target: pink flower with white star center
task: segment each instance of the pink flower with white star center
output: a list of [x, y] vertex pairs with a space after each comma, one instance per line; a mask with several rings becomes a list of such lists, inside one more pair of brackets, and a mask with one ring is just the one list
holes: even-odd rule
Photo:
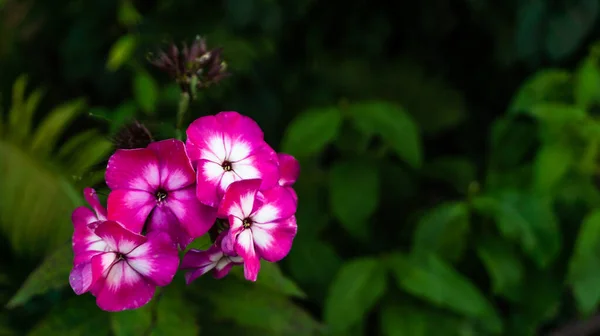
[[151, 143], [147, 148], [118, 150], [110, 157], [106, 172], [106, 183], [112, 190], [108, 198], [108, 218], [123, 224], [133, 232], [140, 233], [146, 225], [146, 232], [159, 231], [167, 232], [171, 238], [183, 248], [195, 238], [205, 234], [213, 224], [216, 218], [216, 210], [201, 203], [196, 199], [195, 192], [196, 188], [195, 173], [187, 155], [183, 142], [174, 139], [170, 139]]
[[104, 251], [94, 255], [91, 259], [89, 270], [85, 272], [73, 270], [70, 277], [70, 283], [76, 294], [80, 295], [89, 291], [96, 296], [97, 305], [102, 309], [108, 311], [119, 311], [138, 308], [149, 302], [153, 296], [157, 286], [165, 286], [171, 282], [177, 270], [179, 259], [177, 248], [166, 233], [156, 231], [151, 233], [146, 237], [132, 232], [114, 221], [105, 221], [98, 224], [94, 232], [106, 246]]
[[228, 218], [230, 226], [229, 237], [237, 254], [244, 259], [244, 272], [245, 278], [251, 281], [256, 281], [260, 266], [260, 257], [270, 262], [276, 262], [284, 258], [290, 251], [297, 229], [295, 214], [296, 210], [296, 203], [293, 197], [284, 187], [276, 186], [267, 190], [259, 191], [262, 181], [255, 179], [233, 182], [227, 190], [218, 211], [218, 216]]
[[187, 136], [186, 146], [190, 158], [196, 166], [197, 176], [197, 188], [196, 195], [201, 202], [217, 208], [226, 189], [233, 182], [248, 179], [262, 179], [260, 190], [268, 189], [276, 185], [279, 178], [278, 166], [276, 153], [264, 140], [262, 131], [256, 122], [251, 119], [236, 112], [221, 112], [214, 116], [207, 116], [196, 119], [188, 128], [186, 132]]
[[189, 270], [185, 275], [187, 285], [199, 277], [211, 271], [213, 271], [214, 278], [219, 279], [227, 275], [233, 266], [243, 264], [243, 259], [230, 251], [226, 251], [226, 246], [224, 250], [222, 243], [224, 238], [228, 236], [228, 231], [224, 231], [218, 236], [213, 245], [205, 251], [190, 249], [183, 258], [180, 269]]

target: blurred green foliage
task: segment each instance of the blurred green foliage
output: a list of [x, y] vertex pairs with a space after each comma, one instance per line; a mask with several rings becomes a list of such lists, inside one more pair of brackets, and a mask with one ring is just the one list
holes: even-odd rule
[[[250, 0], [207, 4], [186, 0], [84, 2], [76, 0], [0, 0], [0, 222], [0, 299], [5, 307], [0, 313], [0, 335], [199, 335], [412, 335], [537, 335], [596, 314], [600, 300], [600, 195], [598, 186], [600, 138], [600, 46], [591, 39], [600, 32], [598, 1], [467, 1], [455, 3], [435, 0], [388, 5], [382, 3]], [[100, 312], [91, 295], [76, 297], [67, 286], [72, 257], [68, 241], [72, 230], [69, 213], [81, 203], [81, 188], [92, 185], [104, 193], [103, 168], [119, 128], [134, 118], [143, 121], [157, 139], [175, 136], [180, 89], [145, 62], [146, 56], [170, 41], [191, 40], [198, 34], [206, 37], [210, 47], [222, 46], [232, 76], [221, 84], [198, 92], [184, 121], [225, 110], [236, 110], [257, 120], [271, 146], [297, 156], [303, 168], [297, 185], [299, 231], [290, 255], [277, 265], [264, 262], [257, 283], [245, 282], [239, 268], [222, 281], [206, 276], [186, 287], [181, 275], [143, 309], [118, 313]], [[209, 246], [205, 236], [194, 243], [196, 249]]]

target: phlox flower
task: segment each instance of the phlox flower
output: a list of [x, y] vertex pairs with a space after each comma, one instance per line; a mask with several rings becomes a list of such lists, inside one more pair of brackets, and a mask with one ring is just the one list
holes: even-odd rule
[[101, 204], [94, 189], [90, 188], [84, 188], [84, 197], [88, 204], [92, 207], [93, 211], [83, 205], [75, 209], [72, 214], [72, 220], [74, 227], [74, 232], [72, 238], [72, 244], [74, 255], [74, 266], [85, 267], [84, 263], [89, 262], [92, 256], [104, 250], [106, 245], [99, 237], [94, 234], [93, 230], [96, 225], [106, 220], [107, 213], [105, 208]]
[[276, 186], [270, 189], [260, 191], [262, 180], [254, 179], [236, 181], [230, 185], [225, 194], [218, 211], [218, 217], [228, 218], [230, 227], [228, 237], [236, 253], [244, 259], [244, 275], [247, 280], [256, 281], [260, 266], [260, 257], [270, 262], [276, 262], [282, 259], [288, 254], [297, 231], [297, 227], [295, 215], [296, 209], [296, 202], [291, 194], [284, 187]]
[[295, 191], [292, 187], [298, 178], [300, 171], [300, 167], [299, 163], [296, 158], [289, 154], [283, 153], [278, 153], [279, 171], [280, 177], [278, 183], [281, 186], [286, 188], [292, 195], [295, 201], [297, 202], [297, 195]]
[[187, 136], [186, 147], [190, 158], [196, 166], [197, 176], [197, 187], [196, 194], [200, 202], [217, 208], [225, 191], [232, 182], [247, 179], [261, 179], [260, 189], [267, 189], [278, 184], [279, 176], [276, 152], [264, 141], [263, 132], [255, 121], [236, 112], [221, 112], [213, 116], [200, 117], [190, 124], [186, 132]]
[[97, 305], [102, 309], [108, 311], [119, 311], [138, 308], [151, 301], [157, 286], [165, 286], [171, 282], [177, 270], [179, 262], [178, 251], [175, 245], [165, 232], [156, 231], [144, 236], [132, 232], [116, 222], [109, 220], [97, 223], [94, 233], [102, 242], [105, 246], [104, 251], [98, 253], [93, 256], [84, 271], [74, 269], [71, 274], [70, 281], [72, 287], [76, 294], [80, 295], [89, 291], [96, 297]]
[[194, 249], [190, 249], [184, 256], [180, 266], [180, 269], [189, 271], [185, 274], [186, 284], [190, 283], [199, 277], [211, 271], [213, 272], [214, 278], [219, 279], [227, 275], [233, 266], [243, 264], [243, 259], [234, 252], [229, 245], [229, 251], [228, 248], [227, 239], [223, 245], [224, 238], [228, 238], [229, 231], [222, 231], [213, 244], [205, 251]]
[[189, 160], [183, 142], [174, 139], [152, 142], [147, 148], [117, 150], [109, 159], [106, 172], [106, 183], [112, 191], [108, 197], [108, 218], [123, 224], [134, 233], [141, 233], [145, 227], [145, 232], [162, 231], [168, 233], [172, 240], [184, 248], [195, 238], [205, 234], [213, 224], [216, 218], [216, 210], [198, 202], [195, 195], [196, 186], [195, 173]]

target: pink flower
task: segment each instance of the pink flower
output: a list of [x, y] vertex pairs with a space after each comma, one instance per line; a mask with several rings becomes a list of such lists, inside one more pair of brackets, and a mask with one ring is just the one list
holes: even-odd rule
[[122, 223], [133, 232], [139, 233], [143, 231], [145, 223], [149, 220], [145, 232], [164, 231], [183, 248], [195, 238], [205, 234], [213, 224], [216, 218], [216, 213], [214, 209], [200, 203], [195, 197], [195, 174], [187, 155], [183, 142], [174, 139], [170, 139], [151, 143], [147, 148], [135, 149], [121, 149], [116, 151], [109, 160], [106, 172], [106, 183], [112, 190], [108, 198], [108, 218]]
[[284, 153], [278, 153], [279, 169], [280, 177], [278, 183], [280, 186], [284, 187], [291, 193], [297, 203], [297, 195], [295, 191], [292, 187], [298, 178], [300, 171], [300, 166], [298, 161], [292, 155]]
[[190, 249], [183, 258], [180, 269], [189, 270], [185, 275], [186, 283], [189, 284], [194, 280], [212, 270], [214, 278], [219, 279], [227, 275], [231, 269], [233, 265], [239, 264], [243, 264], [242, 258], [231, 251], [223, 251], [225, 250], [222, 245], [223, 239], [228, 236], [228, 231], [223, 231], [217, 238], [215, 242], [208, 250], [204, 251], [194, 249]]
[[74, 210], [72, 214], [72, 220], [74, 227], [74, 232], [72, 238], [72, 244], [74, 255], [74, 266], [76, 266], [89, 261], [93, 255], [104, 251], [106, 245], [99, 237], [94, 234], [93, 229], [100, 223], [106, 220], [106, 209], [101, 205], [94, 189], [90, 188], [84, 188], [84, 197], [91, 206], [94, 211], [84, 206], [79, 207]]
[[296, 208], [296, 202], [288, 191], [284, 187], [276, 186], [268, 190], [260, 191], [261, 181], [256, 179], [251, 179], [232, 183], [227, 190], [218, 211], [218, 216], [228, 218], [230, 226], [229, 237], [236, 253], [244, 259], [244, 273], [247, 280], [256, 281], [260, 266], [260, 258], [273, 262], [283, 259], [289, 252], [297, 230], [295, 214]]
[[167, 234], [163, 232], [152, 232], [146, 237], [132, 232], [114, 221], [105, 221], [99, 223], [93, 232], [107, 245], [104, 251], [93, 256], [84, 271], [74, 268], [70, 277], [70, 283], [76, 294], [80, 295], [89, 291], [96, 297], [97, 305], [102, 309], [108, 311], [119, 311], [138, 308], [149, 302], [153, 296], [157, 286], [165, 286], [171, 282], [177, 270], [179, 261], [177, 249]]
[[196, 164], [197, 174], [197, 186], [196, 195], [201, 202], [217, 208], [226, 189], [232, 182], [247, 179], [262, 179], [260, 190], [267, 189], [277, 184], [279, 178], [276, 152], [264, 141], [262, 129], [252, 119], [235, 112], [221, 112], [214, 116], [207, 116], [196, 119], [187, 129], [187, 139], [186, 146], [191, 160]]

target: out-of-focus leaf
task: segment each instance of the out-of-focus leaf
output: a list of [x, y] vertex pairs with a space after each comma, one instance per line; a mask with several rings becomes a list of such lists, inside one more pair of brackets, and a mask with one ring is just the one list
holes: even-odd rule
[[574, 92], [575, 102], [578, 107], [585, 109], [588, 109], [591, 105], [600, 103], [600, 67], [599, 63], [600, 55], [600, 45], [594, 45], [591, 49], [589, 56], [583, 60], [576, 71], [575, 75]]
[[561, 238], [556, 217], [551, 206], [551, 201], [547, 195], [536, 195], [518, 192], [513, 190], [509, 190], [494, 196], [479, 196], [473, 199], [472, 203], [475, 210], [484, 216], [488, 216], [494, 219], [501, 233], [506, 237], [521, 244], [523, 251], [531, 257], [535, 263], [541, 267], [547, 267], [554, 259], [560, 250]]
[[525, 2], [519, 2], [516, 13], [515, 38], [515, 51], [519, 59], [525, 60], [531, 63], [537, 63], [541, 55], [542, 47], [540, 41], [545, 36], [544, 24], [547, 19], [549, 10], [546, 2], [542, 0], [534, 0]]
[[430, 178], [445, 182], [452, 186], [459, 192], [465, 194], [470, 183], [476, 180], [476, 169], [473, 163], [466, 158], [456, 157], [441, 157], [425, 164], [423, 168], [423, 174]]
[[82, 112], [86, 105], [85, 99], [78, 99], [63, 104], [50, 111], [47, 117], [43, 120], [33, 136], [32, 146], [32, 150], [37, 153], [44, 155], [48, 155], [61, 135], [68, 125], [78, 114]]
[[498, 334], [502, 332], [502, 322], [494, 308], [485, 297], [473, 283], [441, 259], [432, 254], [426, 256], [421, 255], [417, 258], [394, 254], [388, 258], [389, 266], [396, 278], [400, 287], [409, 293], [426, 300], [440, 307], [446, 308], [467, 316], [480, 320], [483, 326], [491, 333]]
[[557, 98], [571, 97], [570, 85], [572, 80], [571, 74], [567, 70], [553, 69], [547, 69], [538, 72], [528, 79], [525, 82], [520, 88], [510, 104], [507, 113], [510, 115], [530, 111], [532, 107], [543, 102], [558, 102], [563, 101]]
[[370, 310], [385, 293], [387, 285], [385, 267], [378, 259], [372, 258], [363, 258], [349, 261], [342, 266], [332, 283], [324, 306], [324, 319], [332, 333], [344, 333], [356, 323], [361, 321], [366, 313]]
[[17, 97], [17, 95], [24, 94], [22, 84], [23, 77], [21, 77], [15, 84], [13, 95], [13, 102], [17, 102], [12, 104], [10, 114], [11, 122], [11, 139], [18, 143], [24, 143], [30, 135], [32, 128], [33, 116], [45, 92], [45, 89], [36, 89], [27, 97]]
[[155, 81], [148, 73], [144, 72], [138, 72], [135, 76], [133, 82], [133, 90], [135, 98], [138, 104], [145, 113], [151, 114], [155, 112], [159, 94], [159, 87]]
[[580, 122], [585, 121], [587, 114], [585, 110], [573, 105], [554, 103], [540, 103], [530, 108], [530, 115], [543, 122], [550, 125], [562, 125], [567, 123]]
[[[306, 294], [298, 287], [294, 281], [284, 276], [279, 267], [278, 264], [269, 262], [262, 260], [261, 262], [261, 266], [257, 281], [252, 285], [260, 286], [281, 294], [292, 297], [305, 298]], [[243, 271], [243, 267], [236, 267], [231, 270], [231, 274], [235, 275], [241, 279], [244, 279]]]
[[113, 135], [117, 133], [121, 128], [124, 125], [132, 119], [136, 115], [137, 107], [136, 103], [132, 100], [127, 100], [119, 105], [113, 112], [112, 110], [111, 116], [110, 133]]
[[566, 9], [557, 13], [548, 20], [548, 29], [545, 40], [545, 45], [546, 51], [552, 60], [559, 60], [573, 53], [594, 26], [596, 22], [600, 5], [597, 0], [580, 0], [578, 1], [571, 1], [566, 5]]
[[132, 310], [128, 310], [120, 312], [111, 313], [110, 315], [111, 329], [115, 336], [146, 335], [152, 326], [152, 312], [153, 304], [151, 303], [140, 308]]
[[553, 188], [567, 172], [572, 162], [572, 150], [559, 143], [550, 143], [545, 145], [538, 151], [534, 165], [534, 185], [537, 191], [544, 192], [550, 192]]
[[391, 303], [383, 306], [380, 317], [380, 323], [382, 332], [384, 336], [426, 336], [439, 334], [443, 330], [445, 336], [475, 336], [476, 334], [472, 325], [467, 321], [463, 321], [452, 316], [442, 314], [431, 309], [425, 309], [414, 305]]
[[84, 295], [75, 297], [54, 307], [38, 324], [36, 324], [28, 335], [31, 336], [59, 335], [74, 336], [106, 336], [110, 335], [110, 327], [109, 314], [101, 310], [96, 306], [94, 297], [90, 295]]
[[495, 294], [501, 295], [515, 301], [519, 298], [518, 286], [521, 284], [524, 274], [524, 269], [518, 255], [511, 244], [503, 239], [494, 239], [487, 237], [481, 237], [477, 245], [477, 254], [485, 266], [490, 276], [492, 283], [492, 289]]
[[373, 214], [377, 207], [379, 200], [379, 173], [377, 167], [367, 162], [357, 161], [342, 161], [337, 163], [330, 169], [329, 186], [329, 191], [331, 210], [336, 217], [348, 232], [356, 237], [365, 238], [368, 236], [368, 231], [367, 220]]
[[314, 155], [320, 152], [330, 143], [335, 139], [342, 122], [342, 118], [339, 110], [335, 107], [320, 109], [312, 109], [304, 112], [298, 116], [291, 122], [286, 131], [282, 141], [282, 151], [289, 153], [297, 157], [304, 157]]
[[72, 260], [73, 256], [72, 247], [70, 243], [64, 245], [46, 259], [30, 274], [21, 287], [8, 303], [6, 307], [11, 308], [27, 303], [34, 296], [45, 293], [50, 290], [61, 288], [69, 284], [69, 275], [72, 268]]
[[229, 321], [245, 327], [260, 329], [267, 335], [278, 335], [303, 336], [314, 335], [323, 327], [305, 311], [296, 305], [284, 296], [260, 287], [252, 286], [245, 282], [224, 279], [209, 293], [204, 293], [215, 307], [212, 313], [214, 320]]
[[596, 210], [587, 216], [580, 227], [574, 250], [569, 263], [569, 270], [568, 281], [571, 286], [580, 311], [586, 315], [594, 311], [600, 301], [600, 287], [596, 284], [600, 283], [600, 269], [596, 266], [600, 264], [600, 210]]
[[346, 110], [354, 122], [357, 128], [368, 134], [375, 134], [381, 136], [397, 154], [402, 159], [407, 163], [414, 168], [418, 168], [422, 165], [423, 157], [421, 140], [418, 128], [412, 119], [402, 108], [390, 103], [378, 101], [368, 102], [352, 104]]
[[135, 7], [133, 6], [132, 1], [126, 0], [121, 2], [118, 11], [118, 19], [120, 23], [126, 26], [133, 26], [141, 22], [142, 17]]
[[[193, 308], [186, 299], [185, 295], [179, 287], [171, 286], [162, 289], [164, 292], [158, 302], [149, 303], [157, 305], [151, 309], [156, 309], [156, 319], [152, 327], [151, 336], [166, 336], [173, 335], [192, 336], [200, 334], [200, 328], [196, 321], [196, 315]], [[156, 296], [154, 299], [157, 300]]]
[[12, 131], [12, 129], [16, 129], [20, 127], [19, 123], [24, 109], [25, 101], [25, 92], [28, 80], [28, 75], [20, 75], [15, 81], [12, 88], [12, 95], [11, 108], [8, 113], [8, 125]]
[[301, 284], [303, 288], [311, 289], [319, 295], [324, 296], [328, 286], [331, 282], [338, 271], [342, 264], [342, 259], [331, 246], [315, 238], [304, 238], [300, 235], [295, 241], [294, 246], [286, 260], [289, 266], [293, 278]]
[[130, 59], [136, 48], [137, 40], [135, 36], [130, 34], [128, 34], [119, 38], [112, 46], [109, 52], [108, 59], [106, 64], [107, 70], [114, 71], [121, 67], [121, 66]]
[[433, 252], [442, 258], [451, 261], [456, 261], [461, 257], [466, 245], [469, 226], [469, 206], [463, 202], [450, 202], [443, 203], [436, 207], [425, 212], [418, 222], [413, 239], [413, 251], [416, 253], [424, 252], [429, 253]]

